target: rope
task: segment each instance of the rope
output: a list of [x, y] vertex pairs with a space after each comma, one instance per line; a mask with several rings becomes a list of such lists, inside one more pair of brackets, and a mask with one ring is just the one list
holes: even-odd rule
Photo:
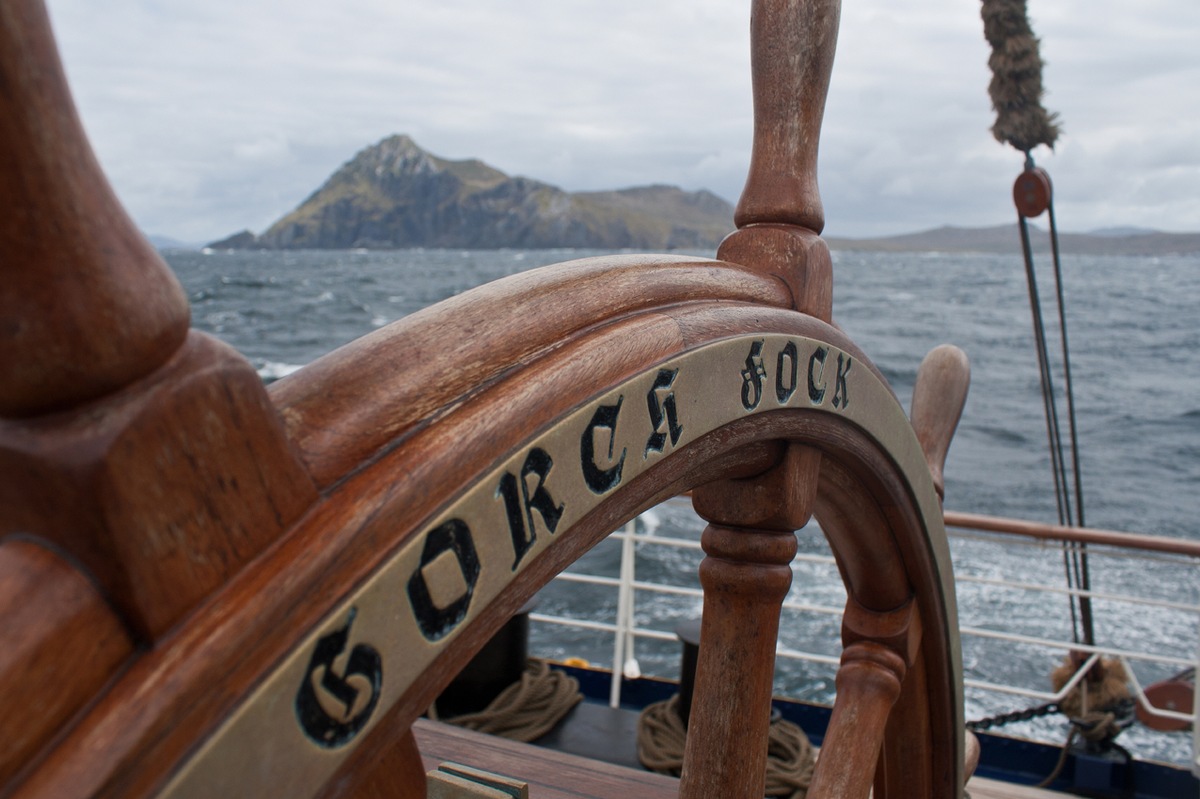
[[[1060, 776], [1075, 738], [1081, 737], [1091, 745], [1125, 751], [1113, 741], [1132, 721], [1133, 703], [1128, 687], [1128, 674], [1119, 659], [1102, 658], [1090, 668], [1083, 681], [1064, 697], [1060, 704], [1060, 709], [1070, 722], [1070, 728], [1058, 761], [1052, 773], [1037, 786], [1046, 788]], [[1061, 690], [1077, 671], [1082, 662], [1082, 653], [1072, 653], [1051, 673], [1051, 682], [1055, 691]]]
[[546, 661], [530, 658], [520, 680], [505, 688], [484, 710], [443, 720], [454, 725], [523, 742], [531, 742], [545, 734], [561, 720], [582, 699], [577, 680], [563, 672], [551, 669]]
[[[1123, 713], [1109, 712], [1097, 712], [1085, 714], [1082, 718], [1071, 719], [1071, 725], [1056, 765], [1051, 774], [1035, 786], [1041, 788], [1049, 787], [1061, 774], [1076, 737], [1117, 750], [1124, 754], [1127, 762], [1132, 758], [1126, 750], [1112, 740], [1128, 725], [1125, 720], [1127, 713], [1132, 711], [1132, 701], [1127, 708], [1122, 708]], [[1133, 796], [1132, 791], [1127, 791], [1126, 795]]]
[[[771, 723], [769, 732], [765, 795], [769, 797], [787, 797], [791, 799], [804, 799], [811, 781], [815, 762], [815, 752], [807, 736], [798, 725], [779, 718]], [[638, 732], [638, 751], [639, 759], [648, 770], [679, 777], [682, 770], [686, 731], [677, 709], [679, 696], [649, 705], [641, 713]]]
[[1062, 748], [1059, 758], [1055, 767], [1049, 776], [1035, 786], [1041, 788], [1049, 787], [1060, 775], [1066, 763], [1071, 746], [1078, 731], [1076, 727], [1072, 725]]
[[988, 90], [998, 118], [991, 131], [998, 141], [1009, 143], [1017, 149], [1027, 153], [1040, 143], [1053, 147], [1059, 132], [1056, 114], [1048, 113], [1041, 103], [1043, 93], [1042, 78], [1042, 60], [1039, 53], [1039, 43], [1033, 32], [1028, 19], [1025, 0], [983, 0], [982, 9], [985, 36], [993, 50], [988, 64], [994, 74]]
[[[1057, 228], [1051, 195], [1046, 203], [1049, 214], [1056, 294], [1061, 342], [1075, 499], [1075, 513], [1072, 509], [1065, 450], [1061, 431], [1039, 292], [1026, 216], [1018, 210], [1018, 215], [1044, 409], [1059, 523], [1070, 526], [1083, 526], [1083, 499], [1074, 396], [1068, 344]], [[1069, 600], [1074, 641], [1092, 645], [1095, 639], [1090, 595], [1076, 595], [1074, 588], [1086, 592], [1091, 589], [1086, 543], [1063, 543], [1064, 568], [1068, 588], [1072, 590]], [[1027, 155], [1026, 162], [1027, 169], [1033, 169], [1033, 158]]]
[[[1059, 325], [1063, 376], [1065, 381], [1065, 398], [1067, 414], [1075, 497], [1076, 522], [1079, 527], [1086, 527], [1074, 395], [1066, 317], [1059, 239], [1052, 192], [1047, 207]], [[1072, 546], [1073, 564], [1076, 571], [1076, 582], [1083, 591], [1090, 591], [1091, 587], [1086, 543], [1079, 543]], [[1094, 629], [1090, 596], [1080, 596], [1080, 611], [1085, 643], [1094, 644]], [[1068, 491], [1064, 472], [1064, 495]]]
[[677, 693], [670, 699], [648, 705], [640, 714], [638, 727], [637, 746], [639, 760], [647, 770], [678, 777], [682, 770], [686, 731], [677, 711], [679, 697]]
[[[1068, 693], [1059, 703], [1062, 713], [1074, 723], [1083, 723], [1087, 726], [1099, 723], [1104, 715], [1111, 715], [1113, 711], [1123, 710], [1123, 706], [1132, 701], [1128, 686], [1128, 673], [1118, 658], [1100, 658], [1089, 670], [1085, 678]], [[1073, 676], [1085, 659], [1082, 653], [1070, 653], [1049, 677], [1054, 690], [1059, 692]], [[1087, 740], [1101, 740], [1085, 732]]]

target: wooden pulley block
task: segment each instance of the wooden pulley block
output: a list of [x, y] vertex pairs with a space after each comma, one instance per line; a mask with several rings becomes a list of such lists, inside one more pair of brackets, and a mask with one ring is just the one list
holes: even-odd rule
[[1026, 218], [1034, 218], [1046, 211], [1050, 204], [1052, 197], [1052, 186], [1048, 173], [1040, 167], [1033, 167], [1027, 169], [1019, 175], [1014, 184], [1013, 193], [1014, 203], [1020, 215]]

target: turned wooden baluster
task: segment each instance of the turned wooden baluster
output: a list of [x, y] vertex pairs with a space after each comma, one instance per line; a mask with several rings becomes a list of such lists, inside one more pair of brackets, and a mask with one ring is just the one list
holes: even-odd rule
[[[711, 523], [702, 538], [707, 557], [700, 567], [705, 592], [703, 640], [697, 671], [697, 693], [712, 700], [691, 718], [680, 796], [762, 796], [774, 644], [780, 605], [789, 585], [793, 530], [803, 525], [814, 510], [821, 517], [847, 580], [850, 595], [843, 627], [844, 652], [837, 679], [838, 698], [824, 745], [840, 757], [820, 763], [808, 795], [813, 799], [867, 795], [874, 782], [880, 795], [928, 796], [927, 775], [910, 774], [902, 761], [931, 747], [930, 730], [892, 710], [902, 691], [928, 691], [923, 671], [905, 685], [921, 642], [921, 618], [902, 570], [879, 575], [880, 564], [902, 564], [890, 531], [895, 520], [875, 504], [861, 501], [860, 478], [840, 463], [824, 464], [816, 451], [789, 444], [775, 467], [754, 480], [724, 481], [695, 491], [696, 510]], [[734, 217], [739, 229], [721, 245], [718, 257], [777, 275], [791, 288], [795, 309], [826, 321], [831, 319], [832, 271], [828, 249], [818, 235], [824, 223], [816, 176], [819, 131], [835, 48], [840, 4], [837, 0], [757, 0], [752, 10], [752, 62], [755, 108], [755, 140], [749, 179]], [[956, 357], [944, 353], [935, 358], [936, 385], [918, 400], [914, 414], [939, 494], [943, 491], [940, 471], [965, 393], [965, 377], [956, 383]], [[944, 382], [960, 394], [957, 401], [929, 402], [925, 395], [940, 393]], [[895, 734], [902, 725], [914, 725], [906, 734]]]
[[[912, 597], [913, 588], [901, 570], [881, 568], [881, 564], [899, 564], [903, 558], [892, 535], [888, 510], [862, 498], [857, 476], [842, 463], [825, 462], [816, 510], [845, 578], [849, 596], [843, 619], [843, 653], [836, 681], [837, 697], [822, 748], [840, 756], [820, 760], [809, 789], [809, 798], [865, 797], [874, 786], [876, 796], [928, 797], [935, 794], [930, 774], [909, 766], [925, 760], [930, 747], [939, 745], [923, 714], [907, 715], [894, 709], [903, 690], [918, 695], [909, 707], [928, 708], [930, 687], [917, 653], [923, 633], [920, 613]], [[943, 493], [942, 471], [950, 442], [964, 405], [969, 381], [969, 368], [965, 355], [953, 346], [942, 346], [929, 353], [920, 368], [914, 391], [912, 421], [939, 495]], [[977, 749], [963, 771], [969, 775], [978, 756]]]
[[944, 467], [949, 447], [966, 402], [970, 379], [969, 361], [962, 350], [952, 345], [941, 345], [928, 353], [920, 365], [914, 387], [910, 415], [911, 422], [926, 459], [939, 497], [945, 500]]
[[765, 791], [766, 751], [775, 650], [781, 604], [791, 584], [790, 563], [798, 547], [793, 531], [808, 521], [816, 480], [808, 480], [814, 459], [812, 451], [790, 446], [775, 467], [757, 479], [721, 481], [698, 488], [692, 495], [696, 511], [710, 523], [701, 536], [706, 556], [699, 569], [704, 595], [701, 638], [703, 643], [698, 655], [695, 694], [705, 700], [692, 706], [680, 790], [681, 798], [761, 796]]
[[3, 193], [5, 213], [0, 217], [0, 267], [5, 281], [0, 293], [0, 363], [4, 366], [0, 392], [0, 417], [26, 417], [66, 408], [108, 394], [161, 366], [182, 345], [188, 331], [189, 309], [181, 287], [125, 214], [100, 171], [73, 108], [42, 3], [15, 0], [0, 7], [0, 160], [0, 189]]
[[[945, 499], [944, 467], [950, 444], [965, 406], [970, 382], [970, 365], [967, 355], [960, 349], [952, 345], [940, 345], [929, 352], [920, 365], [914, 387], [910, 413], [910, 419], [924, 455], [940, 500]], [[974, 734], [967, 729], [965, 733], [964, 780], [969, 780], [976, 768], [981, 754], [980, 744]]]
[[[774, 467], [755, 479], [718, 481], [694, 491], [695, 510], [710, 523], [701, 540], [707, 556], [699, 568], [705, 595], [695, 691], [707, 701], [692, 708], [680, 790], [682, 798], [763, 796], [774, 655], [781, 604], [791, 582], [790, 562], [796, 550], [794, 531], [807, 523], [812, 511], [821, 459], [817, 450], [787, 444]], [[717, 257], [779, 276], [792, 290], [793, 308], [829, 322], [831, 316], [832, 270], [828, 249], [818, 235], [824, 222], [816, 181], [817, 142], [833, 58], [840, 4], [837, 0], [755, 0], [751, 16], [755, 133], [750, 173], [734, 219], [739, 229], [723, 242]]]

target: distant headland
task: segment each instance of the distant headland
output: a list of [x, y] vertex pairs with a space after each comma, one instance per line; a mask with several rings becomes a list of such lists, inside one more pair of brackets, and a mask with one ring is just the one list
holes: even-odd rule
[[[666, 250], [713, 250], [733, 227], [733, 206], [713, 193], [655, 185], [608, 191], [570, 192], [530, 178], [513, 177], [477, 159], [451, 160], [428, 153], [406, 135], [394, 135], [360, 151], [307, 199], [260, 234], [245, 230], [207, 245], [210, 249], [400, 249], [404, 248], [525, 249], [560, 248]], [[903, 252], [961, 252], [1016, 253], [1019, 241], [1015, 223], [985, 228], [942, 227], [916, 233], [876, 238], [825, 237], [832, 249]], [[1139, 229], [1115, 229], [1059, 236], [1063, 253], [1149, 256], [1200, 253], [1200, 233], [1169, 233]], [[1035, 251], [1049, 250], [1048, 236], [1040, 230], [1031, 238]]]
[[729, 203], [708, 191], [688, 192], [673, 186], [656, 185], [610, 191], [572, 193], [530, 178], [510, 176], [478, 160], [447, 160], [426, 152], [407, 136], [395, 135], [365, 149], [337, 170], [316, 192], [258, 236], [247, 230], [208, 245], [212, 249], [295, 249], [492, 248], [699, 249], [715, 247], [731, 228], [733, 209]]
[[[886, 237], [861, 239], [825, 237], [831, 249], [891, 252], [997, 253], [1020, 255], [1020, 236], [1016, 222], [1010, 224], [979, 228], [945, 226], [925, 231]], [[1114, 229], [1082, 233], [1059, 233], [1060, 251], [1065, 254], [1092, 255], [1155, 256], [1200, 253], [1200, 233], [1174, 233], [1136, 229]], [[1047, 252], [1052, 248], [1047, 230], [1031, 225], [1031, 246], [1037, 252]]]

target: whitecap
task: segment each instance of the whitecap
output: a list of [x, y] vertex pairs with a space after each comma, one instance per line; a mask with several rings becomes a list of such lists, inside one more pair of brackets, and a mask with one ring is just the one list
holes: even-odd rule
[[657, 530], [662, 525], [662, 519], [660, 514], [653, 508], [643, 512], [639, 517], [642, 529], [642, 534], [649, 536], [654, 535]]
[[269, 383], [298, 371], [304, 365], [269, 361], [264, 361], [256, 370], [265, 383]]

